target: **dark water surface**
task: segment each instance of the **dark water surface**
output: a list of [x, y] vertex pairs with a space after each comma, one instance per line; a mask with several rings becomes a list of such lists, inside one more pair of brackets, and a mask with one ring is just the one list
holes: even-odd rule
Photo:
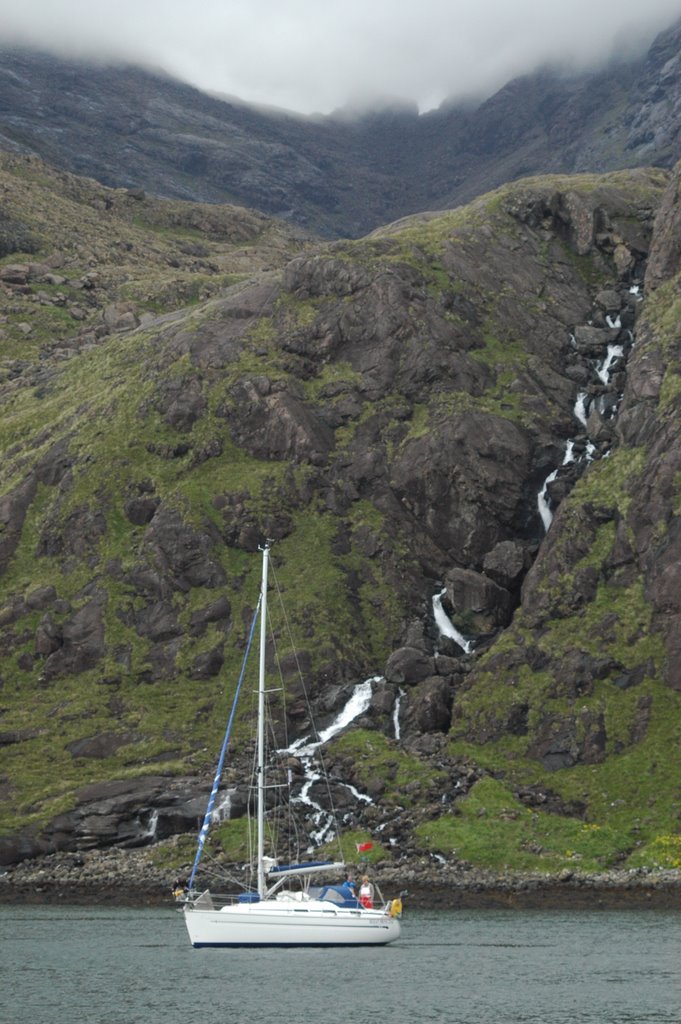
[[413, 911], [404, 915], [402, 939], [393, 946], [372, 949], [192, 950], [181, 915], [172, 907], [160, 909], [0, 906], [1, 1019], [9, 1024], [325, 1024], [449, 1022], [459, 1024], [681, 1024], [681, 914], [677, 911]]

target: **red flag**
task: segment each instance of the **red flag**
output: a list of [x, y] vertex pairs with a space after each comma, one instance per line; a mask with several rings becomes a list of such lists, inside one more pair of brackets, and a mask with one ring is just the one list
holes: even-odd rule
[[365, 842], [356, 844], [357, 852], [365, 852], [373, 848], [373, 842]]

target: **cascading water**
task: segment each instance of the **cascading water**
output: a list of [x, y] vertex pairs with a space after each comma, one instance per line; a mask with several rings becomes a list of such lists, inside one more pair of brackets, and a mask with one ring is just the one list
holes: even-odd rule
[[460, 632], [453, 624], [442, 607], [442, 599], [446, 594], [446, 587], [432, 597], [432, 605], [435, 622], [441, 635], [452, 639], [466, 654], [471, 653], [473, 646], [472, 642], [466, 640]]
[[223, 797], [219, 804], [213, 809], [211, 817], [212, 823], [217, 824], [227, 820], [231, 817], [231, 813], [232, 797], [235, 791], [231, 788]]
[[587, 424], [587, 399], [588, 397], [586, 392], [579, 392], [577, 396], [574, 408], [574, 416], [585, 428]]
[[615, 360], [622, 357], [624, 353], [624, 349], [622, 345], [612, 344], [608, 346], [606, 357], [598, 366], [596, 370], [598, 376], [604, 385], [609, 385], [610, 379], [611, 366]]
[[549, 508], [548, 499], [548, 487], [556, 478], [558, 474], [558, 467], [549, 474], [545, 480], [542, 488], [538, 494], [537, 501], [538, 509], [545, 531], [548, 531], [553, 518], [553, 514]]
[[315, 750], [344, 729], [356, 718], [367, 710], [370, 704], [373, 690], [373, 684], [381, 681], [383, 677], [376, 676], [370, 678], [363, 682], [356, 685], [348, 701], [336, 718], [326, 729], [319, 733], [317, 741], [311, 741], [308, 736], [295, 741], [285, 752], [300, 757], [311, 756]]
[[[605, 391], [597, 390], [595, 400], [591, 399], [588, 391], [580, 390], [577, 395], [573, 411], [574, 417], [584, 428], [588, 428], [588, 416], [592, 408], [607, 418], [615, 417], [622, 396], [613, 394], [612, 383], [613, 367], [625, 356], [625, 345], [615, 341], [608, 342], [604, 357], [593, 366], [598, 383]], [[550, 486], [556, 479], [562, 467], [557, 467], [549, 473], [537, 495], [537, 509], [546, 533], [554, 516], [550, 507]], [[586, 443], [582, 440], [582, 453], [576, 460], [574, 454], [575, 440], [568, 440], [562, 466], [572, 462], [592, 462], [597, 453], [596, 446], [591, 439], [586, 438]], [[614, 316], [610, 313], [604, 316], [608, 331], [622, 332], [622, 312]], [[632, 285], [629, 289], [629, 294], [636, 297], [637, 301], [641, 300], [639, 285]], [[578, 348], [575, 334], [571, 333], [569, 337], [572, 349]], [[634, 340], [632, 332], [628, 329], [629, 345], [633, 345]], [[609, 450], [600, 455], [605, 458], [610, 454]]]
[[[552, 523], [553, 515], [548, 502], [549, 486], [556, 478], [560, 469], [556, 467], [547, 477], [542, 488], [539, 493], [537, 498], [538, 510], [546, 532]], [[574, 440], [569, 440], [566, 445], [562, 466], [567, 465], [575, 461], [574, 454]]]
[[[302, 805], [309, 809], [316, 830], [310, 834], [314, 847], [334, 838], [335, 822], [334, 815], [315, 801], [311, 795], [312, 788], [322, 777], [321, 773], [313, 766], [314, 753], [330, 739], [340, 733], [353, 721], [367, 710], [371, 702], [374, 684], [384, 681], [382, 676], [374, 676], [356, 685], [348, 701], [328, 727], [318, 734], [318, 738], [313, 740], [308, 736], [296, 740], [287, 748], [278, 753], [294, 756], [299, 760], [303, 771], [304, 781], [298, 796], [292, 799], [292, 803]], [[349, 783], [338, 783], [344, 788], [348, 790], [355, 800], [368, 804], [372, 803], [371, 797], [361, 793]]]
[[398, 740], [401, 738], [401, 732], [399, 718], [402, 701], [405, 695], [405, 691], [400, 688], [394, 705], [392, 718], [394, 730], [395, 739]]
[[153, 809], [150, 815], [149, 821], [139, 837], [143, 841], [152, 841], [156, 839], [158, 827], [159, 813], [157, 809]]

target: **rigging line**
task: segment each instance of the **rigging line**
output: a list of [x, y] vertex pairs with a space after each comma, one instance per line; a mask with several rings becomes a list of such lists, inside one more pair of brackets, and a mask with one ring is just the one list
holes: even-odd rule
[[206, 838], [210, 827], [212, 812], [218, 790], [235, 715], [239, 696], [245, 673], [246, 665], [261, 605], [261, 597], [255, 610], [246, 648], [225, 734], [204, 819], [197, 841], [197, 851], [188, 884], [188, 889], [192, 888], [201, 858]]
[[214, 857], [206, 853], [202, 861], [203, 869], [202, 874], [210, 873], [210, 876], [220, 881], [226, 881], [239, 888], [245, 889], [243, 881], [237, 878], [226, 870], [225, 866]]
[[[257, 773], [257, 748], [254, 743], [253, 749], [250, 776], [247, 792], [247, 807], [246, 811], [247, 825], [247, 838], [248, 860], [251, 884], [253, 883], [254, 866], [256, 858], [255, 853], [256, 844], [255, 839], [255, 829], [252, 808], [255, 802], [257, 789], [256, 785]], [[255, 694], [252, 694], [251, 713], [252, 715], [255, 703]]]
[[283, 600], [274, 566], [270, 561], [270, 573], [275, 585], [281, 611], [293, 652], [297, 671], [312, 727], [313, 733], [318, 743], [315, 753], [319, 758], [328, 799], [329, 803], [329, 812], [333, 823], [339, 856], [339, 860], [344, 861], [337, 813], [332, 794], [328, 775], [321, 746], [321, 740], [316, 725], [307, 688], [298, 657], [297, 647], [294, 642], [289, 620]]
[[[283, 674], [281, 668], [281, 660], [279, 656], [277, 638], [275, 631], [271, 623], [271, 617], [268, 612], [269, 623], [268, 626], [270, 640], [272, 644], [273, 652], [273, 660], [277, 670], [282, 696], [283, 712], [284, 710], [282, 726], [284, 735], [284, 749], [288, 749], [288, 727], [285, 713], [286, 707], [286, 692]], [[285, 614], [276, 576], [274, 579], [279, 599], [279, 603], [285, 618]], [[271, 716], [270, 721], [270, 728], [274, 744], [276, 748], [276, 738], [274, 734], [273, 718]], [[273, 576], [274, 572], [271, 560], [270, 561], [270, 570]], [[294, 657], [296, 654], [294, 647]]]
[[[273, 659], [278, 673], [279, 689], [282, 695], [281, 700], [281, 729], [283, 733], [283, 742], [278, 742], [275, 733], [274, 716], [271, 712], [268, 718], [271, 743], [271, 750], [276, 751], [280, 748], [287, 751], [289, 744], [289, 735], [286, 711], [286, 688], [282, 670], [276, 633], [272, 626], [270, 618], [269, 631], [270, 638], [273, 648]], [[287, 855], [289, 861], [299, 860], [302, 847], [297, 833], [295, 833], [295, 849], [291, 843], [291, 837], [294, 833], [292, 826], [292, 815], [293, 811], [291, 799], [290, 770], [286, 768], [288, 794], [283, 801], [284, 807], [287, 813], [287, 826], [286, 833], [289, 838]], [[277, 806], [278, 818], [281, 824], [284, 819], [284, 811]], [[278, 592], [280, 609], [284, 610], [280, 592]], [[279, 757], [278, 766], [280, 771], [285, 768]], [[271, 697], [268, 703], [268, 710], [274, 706]]]
[[[289, 861], [297, 858], [297, 850], [295, 856], [290, 841], [291, 832], [290, 825], [291, 806], [289, 798], [291, 794], [282, 792], [288, 789], [287, 782], [274, 782], [279, 791], [271, 815], [270, 821], [274, 832], [288, 837], [287, 848], [287, 855]], [[279, 779], [285, 775], [288, 782], [288, 771], [280, 755], [281, 742], [277, 739], [274, 715], [275, 700], [272, 695], [268, 695], [268, 735], [270, 742], [270, 759]], [[281, 717], [283, 724], [285, 750], [288, 745], [286, 718], [285, 687], [277, 645], [277, 640], [274, 630], [270, 627], [270, 635], [274, 650], [274, 658], [278, 673], [282, 697], [281, 706]], [[278, 846], [278, 852], [282, 853], [282, 849], [279, 841]]]
[[[269, 635], [273, 650], [273, 660], [277, 671], [281, 695], [281, 726], [283, 733], [283, 748], [275, 734], [274, 717], [271, 713], [268, 719], [269, 734], [271, 741], [271, 750], [276, 751], [281, 747], [285, 750], [289, 747], [288, 727], [286, 711], [286, 689], [281, 666], [281, 660], [279, 653], [277, 636], [272, 624], [271, 616], [269, 616]], [[295, 853], [291, 841], [293, 832], [291, 817], [292, 812], [289, 783], [287, 794], [282, 798], [281, 792], [275, 808], [276, 826], [279, 832], [286, 835], [287, 839], [286, 855], [289, 862], [299, 859], [300, 844], [296, 834]], [[272, 564], [270, 560], [270, 570], [273, 576], [279, 602], [279, 607], [283, 611], [281, 595]], [[280, 758], [278, 758], [278, 767], [280, 771], [284, 768]], [[271, 700], [267, 705], [270, 710], [272, 706]], [[282, 852], [281, 844], [277, 851]], [[287, 774], [288, 781], [288, 769], [285, 769]]]

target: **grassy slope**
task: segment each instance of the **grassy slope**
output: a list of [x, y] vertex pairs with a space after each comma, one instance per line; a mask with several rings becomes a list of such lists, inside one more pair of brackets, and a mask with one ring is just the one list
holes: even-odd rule
[[[73, 487], [58, 499], [61, 522], [82, 506], [102, 508], [107, 529], [94, 546], [98, 582], [107, 592], [107, 663], [81, 675], [44, 686], [17, 662], [32, 649], [40, 611], [21, 621], [25, 637], [3, 668], [3, 729], [35, 729], [36, 737], [6, 750], [4, 774], [9, 781], [4, 827], [43, 821], [71, 804], [73, 789], [83, 782], [159, 770], [190, 771], [211, 763], [228, 705], [223, 679], [235, 679], [240, 654], [232, 642], [243, 634], [242, 622], [253, 602], [259, 568], [256, 558], [220, 544], [213, 552], [227, 574], [233, 626], [225, 650], [225, 669], [219, 679], [196, 682], [185, 673], [195, 654], [223, 641], [212, 625], [201, 639], [184, 641], [178, 674], [156, 686], [135, 683], [135, 672], [144, 668], [149, 646], [115, 614], [133, 598], [125, 583], [104, 571], [113, 558], [125, 572], [142, 556], [143, 529], [130, 526], [121, 511], [129, 486], [151, 477], [156, 494], [191, 522], [220, 521], [212, 500], [217, 493], [244, 492], [255, 518], [265, 519], [272, 490], [284, 486], [285, 465], [259, 461], [238, 450], [212, 414], [240, 376], [260, 367], [272, 373], [271, 352], [261, 355], [270, 334], [266, 324], [255, 330], [239, 361], [224, 372], [203, 378], [211, 411], [194, 427], [192, 442], [221, 437], [223, 456], [195, 467], [187, 457], [167, 461], [149, 458], [148, 444], [173, 444], [178, 437], [147, 404], [158, 381], [158, 334], [152, 329], [117, 337], [67, 363], [41, 392], [19, 388], [8, 396], [1, 427], [0, 448], [19, 452], [0, 469], [3, 494], [23, 477], [22, 455], [31, 449], [33, 458], [61, 436], [71, 436], [70, 450], [81, 457], [74, 469]], [[501, 779], [480, 781], [458, 816], [445, 815], [419, 832], [424, 845], [482, 864], [551, 869], [565, 864], [606, 865], [629, 853], [630, 863], [659, 861], [677, 821], [674, 749], [678, 749], [679, 699], [650, 677], [635, 694], [651, 693], [655, 709], [645, 741], [621, 754], [613, 747], [605, 764], [579, 767], [552, 774], [547, 784], [567, 799], [579, 798], [588, 804], [587, 822], [531, 812], [518, 805]], [[286, 602], [295, 626], [307, 622], [312, 608], [324, 605], [333, 629], [317, 634], [321, 659], [333, 658], [349, 636], [354, 638], [358, 663], [380, 666], [389, 650], [385, 603], [390, 598], [378, 567], [365, 584], [363, 605], [349, 604], [344, 578], [362, 559], [355, 548], [342, 557], [334, 552], [335, 525], [331, 516], [320, 508], [302, 509], [291, 499], [292, 534], [276, 549], [282, 585], [299, 603]], [[17, 552], [1, 582], [4, 595], [26, 594], [38, 585], [55, 584], [60, 596], [78, 607], [93, 573], [81, 562], [65, 575], [61, 558], [35, 557], [39, 535], [54, 514], [54, 493], [43, 486], [31, 508]], [[458, 225], [469, 229], [490, 212], [479, 206], [391, 230], [392, 247], [370, 241], [348, 246], [348, 259], [415, 259], [435, 290], [448, 285], [437, 257]], [[511, 784], [548, 781], [536, 763], [525, 758], [517, 738], [476, 745], [459, 736], [451, 739], [451, 753], [470, 756]], [[627, 617], [646, 617], [639, 590], [598, 595], [603, 607], [620, 601], [623, 657], [660, 659], [654, 638], [643, 630], [628, 656]], [[607, 714], [612, 744], [629, 729], [633, 698], [603, 680], [586, 702]], [[476, 687], [461, 698], [461, 716], [469, 721], [507, 700], [507, 681], [484, 675], [484, 660]], [[96, 761], [72, 758], [65, 746], [72, 740], [112, 728], [130, 735], [112, 758]], [[526, 361], [516, 339], [510, 349], [490, 330], [481, 356], [513, 373]], [[518, 677], [513, 698], [525, 692], [536, 707], [550, 699], [547, 680], [528, 671]], [[595, 468], [579, 487], [622, 489], [615, 458]], [[398, 762], [397, 779], [423, 776], [424, 797], [438, 779], [393, 748], [390, 757]], [[357, 736], [340, 741], [362, 749], [367, 777], [384, 766], [386, 752]], [[564, 618], [551, 625], [540, 643], [570, 645], [573, 624]], [[211, 595], [191, 591], [174, 599], [181, 622]], [[380, 526], [374, 507], [356, 507], [353, 526]], [[122, 670], [112, 652], [122, 645], [130, 649], [132, 670]], [[488, 394], [496, 412], [512, 417], [520, 413]], [[189, 369], [186, 360], [162, 371], [182, 377]], [[593, 604], [586, 630], [598, 624], [601, 604]], [[413, 417], [412, 432], [427, 429], [428, 418]], [[188, 327], [207, 311], [183, 312]], [[165, 230], [153, 236], [160, 247], [168, 236]], [[396, 607], [391, 614], [397, 622], [406, 610]], [[154, 292], [164, 295], [162, 274]], [[300, 484], [310, 470], [297, 468]], [[316, 573], [308, 573], [311, 553]]]
[[[480, 661], [472, 688], [459, 696], [449, 751], [470, 757], [496, 775], [496, 781], [483, 780], [463, 805], [461, 818], [450, 816], [421, 829], [422, 838], [433, 850], [452, 851], [477, 863], [540, 871], [570, 866], [593, 871], [609, 866], [681, 868], [681, 696], [662, 682], [665, 653], [662, 634], [655, 625], [641, 575], [625, 584], [605, 564], [615, 542], [615, 522], [611, 519], [596, 530], [583, 556], [551, 596], [554, 613], [536, 637], [523, 613]], [[622, 446], [607, 459], [591, 466], [561, 507], [561, 521], [580, 529], [580, 511], [585, 507], [600, 510], [615, 509], [624, 518], [646, 464], [646, 451]], [[553, 714], [590, 718], [602, 715], [607, 737], [606, 761], [596, 764], [579, 764], [547, 774], [525, 752], [545, 716]], [[555, 661], [577, 650], [613, 660], [620, 666], [595, 683], [589, 692], [572, 697], [559, 693], [551, 671], [533, 672], [527, 664], [502, 676], [492, 662], [502, 649], [511, 650], [532, 642]], [[667, 351], [668, 358], [659, 406], [660, 420], [673, 415], [679, 373], [669, 348], [678, 324], [678, 277], [646, 303], [646, 332]], [[524, 808], [511, 794], [516, 788], [530, 785], [548, 787], [568, 804], [583, 804], [584, 818], [557, 817]], [[521, 704], [529, 708], [527, 733], [486, 742], [470, 742], [470, 738], [506, 719], [510, 711]], [[574, 574], [589, 567], [600, 574], [594, 598], [578, 609], [572, 608]], [[613, 681], [624, 670], [645, 666], [644, 680], [632, 689], [620, 690]], [[642, 707], [650, 708], [642, 739], [635, 728]], [[561, 533], [558, 544], [569, 541], [570, 526]], [[679, 515], [681, 504], [677, 496], [672, 515]], [[662, 537], [670, 524], [658, 523]]]

